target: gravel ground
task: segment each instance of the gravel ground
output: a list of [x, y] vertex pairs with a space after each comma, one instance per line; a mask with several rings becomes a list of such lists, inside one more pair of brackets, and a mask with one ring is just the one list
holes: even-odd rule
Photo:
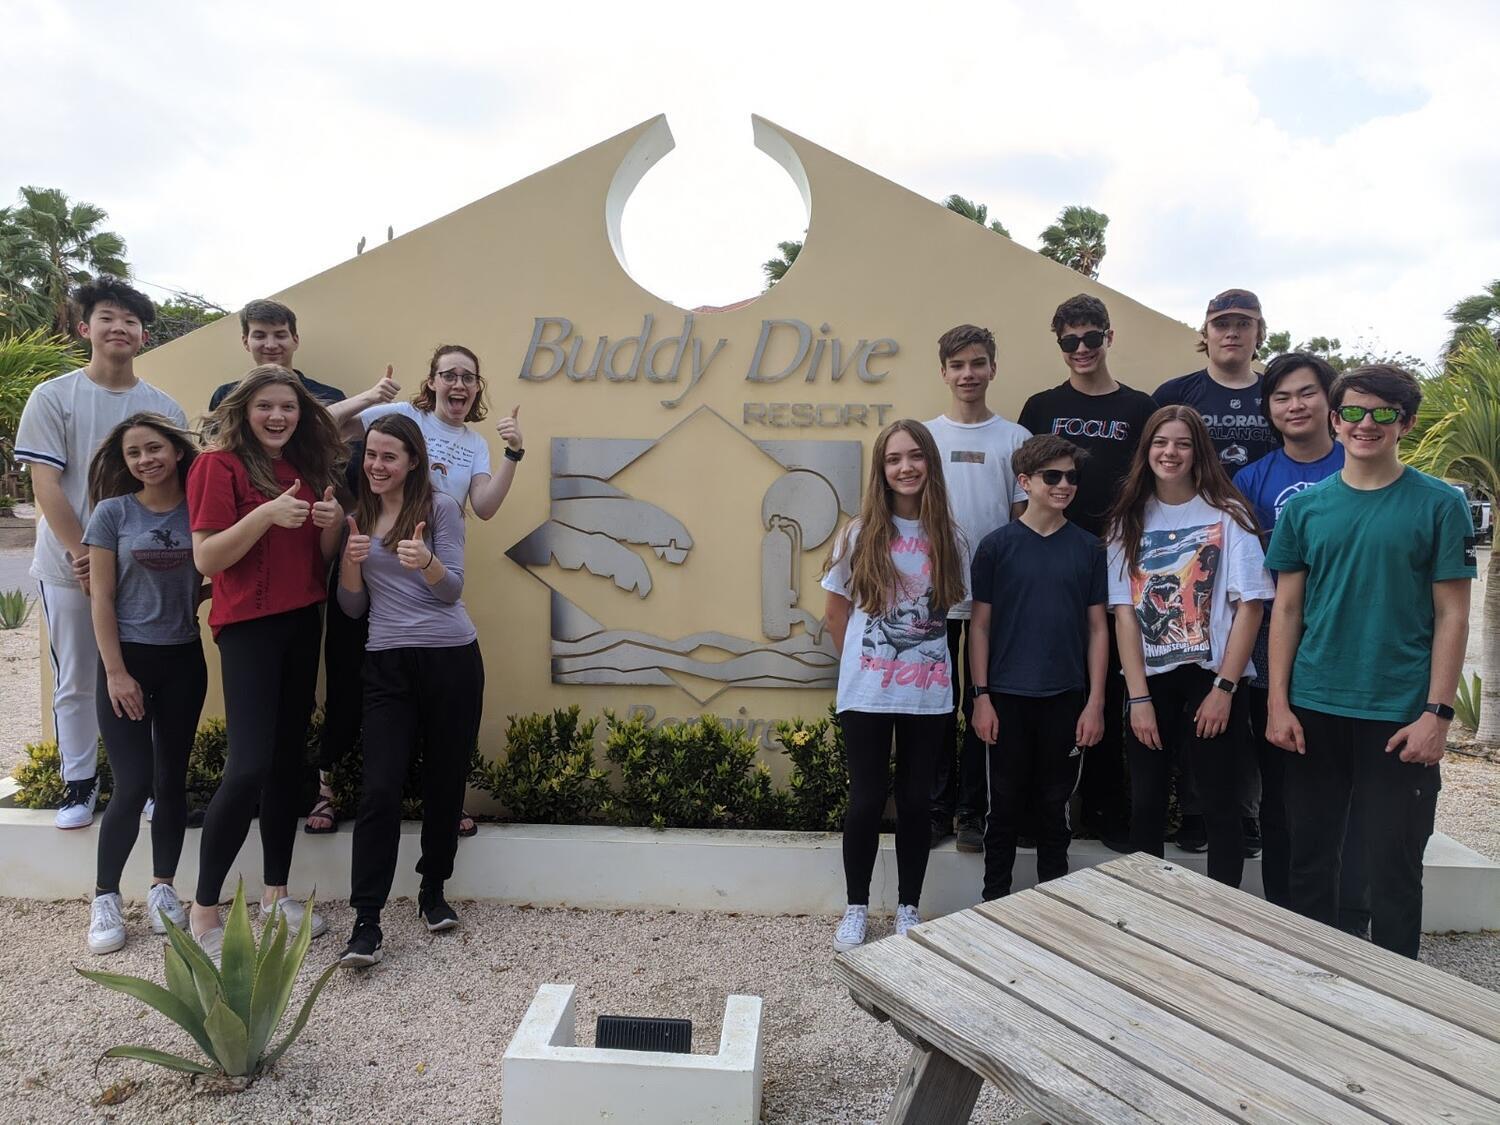
[[24, 626], [14, 630], [0, 630], [0, 774], [9, 775], [22, 758], [24, 745], [41, 739], [39, 644], [40, 607], [34, 604]]

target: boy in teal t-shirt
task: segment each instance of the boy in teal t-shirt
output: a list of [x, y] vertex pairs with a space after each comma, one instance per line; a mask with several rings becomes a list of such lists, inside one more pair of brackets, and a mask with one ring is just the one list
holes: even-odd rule
[[[1293, 908], [1313, 919], [1336, 925], [1343, 848], [1359, 848], [1369, 877], [1372, 940], [1384, 947], [1415, 958], [1420, 940], [1423, 853], [1432, 831], [1443, 756], [1467, 634], [1471, 579], [1475, 578], [1474, 532], [1466, 503], [1457, 489], [1399, 463], [1398, 442], [1411, 428], [1422, 393], [1414, 377], [1399, 368], [1382, 365], [1355, 369], [1339, 378], [1331, 394], [1332, 420], [1347, 456], [1343, 470], [1288, 501], [1277, 522], [1266, 564], [1280, 575], [1270, 638], [1269, 740], [1295, 753], [1286, 765], [1286, 801], [1291, 843], [1290, 897]], [[1344, 840], [1351, 803], [1359, 808], [1354, 831]]]

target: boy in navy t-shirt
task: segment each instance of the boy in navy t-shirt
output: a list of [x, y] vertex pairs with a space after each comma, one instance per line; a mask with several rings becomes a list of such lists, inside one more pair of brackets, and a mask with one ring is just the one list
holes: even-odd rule
[[1023, 821], [1036, 826], [1038, 883], [1066, 875], [1071, 834], [1067, 805], [1078, 780], [1083, 750], [1102, 738], [1108, 652], [1106, 559], [1100, 540], [1067, 520], [1065, 513], [1076, 493], [1083, 451], [1057, 435], [1043, 434], [1028, 439], [1012, 457], [1018, 485], [1027, 493], [1028, 505], [1021, 517], [984, 537], [972, 563], [973, 610], [968, 651], [974, 676], [974, 731], [988, 747], [990, 805], [985, 837], [984, 899], [998, 898], [1010, 893], [1018, 833]]

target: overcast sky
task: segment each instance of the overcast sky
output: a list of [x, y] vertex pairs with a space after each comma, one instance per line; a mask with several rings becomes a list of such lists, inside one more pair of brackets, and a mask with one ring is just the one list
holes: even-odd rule
[[688, 4], [142, 4], [0, 0], [0, 203], [24, 183], [57, 187], [107, 208], [141, 281], [199, 292], [230, 308], [351, 257], [358, 238], [405, 232], [663, 111], [678, 145], [643, 181], [625, 212], [625, 248], [632, 272], [645, 287], [681, 305], [724, 304], [760, 291], [760, 263], [806, 226], [800, 198], [783, 171], [752, 146], [749, 114], [757, 113], [931, 199], [957, 192], [982, 202], [1028, 247], [1064, 204], [1091, 204], [1112, 218], [1101, 280], [1173, 316], [1197, 324], [1208, 295], [1233, 285], [1258, 291], [1271, 326], [1432, 357], [1446, 334], [1445, 309], [1500, 275], [1500, 148], [1492, 125], [1500, 96], [1500, 5], [1483, 2], [1298, 2], [1216, 7], [1195, 3], [818, 3]]

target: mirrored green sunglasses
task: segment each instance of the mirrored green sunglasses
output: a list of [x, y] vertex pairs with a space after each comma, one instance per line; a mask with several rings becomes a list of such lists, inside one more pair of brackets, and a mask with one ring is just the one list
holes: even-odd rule
[[1353, 405], [1346, 405], [1339, 408], [1337, 414], [1344, 422], [1358, 425], [1368, 416], [1373, 417], [1374, 421], [1381, 425], [1389, 425], [1397, 423], [1402, 417], [1402, 412], [1398, 407], [1384, 406], [1370, 408]]

